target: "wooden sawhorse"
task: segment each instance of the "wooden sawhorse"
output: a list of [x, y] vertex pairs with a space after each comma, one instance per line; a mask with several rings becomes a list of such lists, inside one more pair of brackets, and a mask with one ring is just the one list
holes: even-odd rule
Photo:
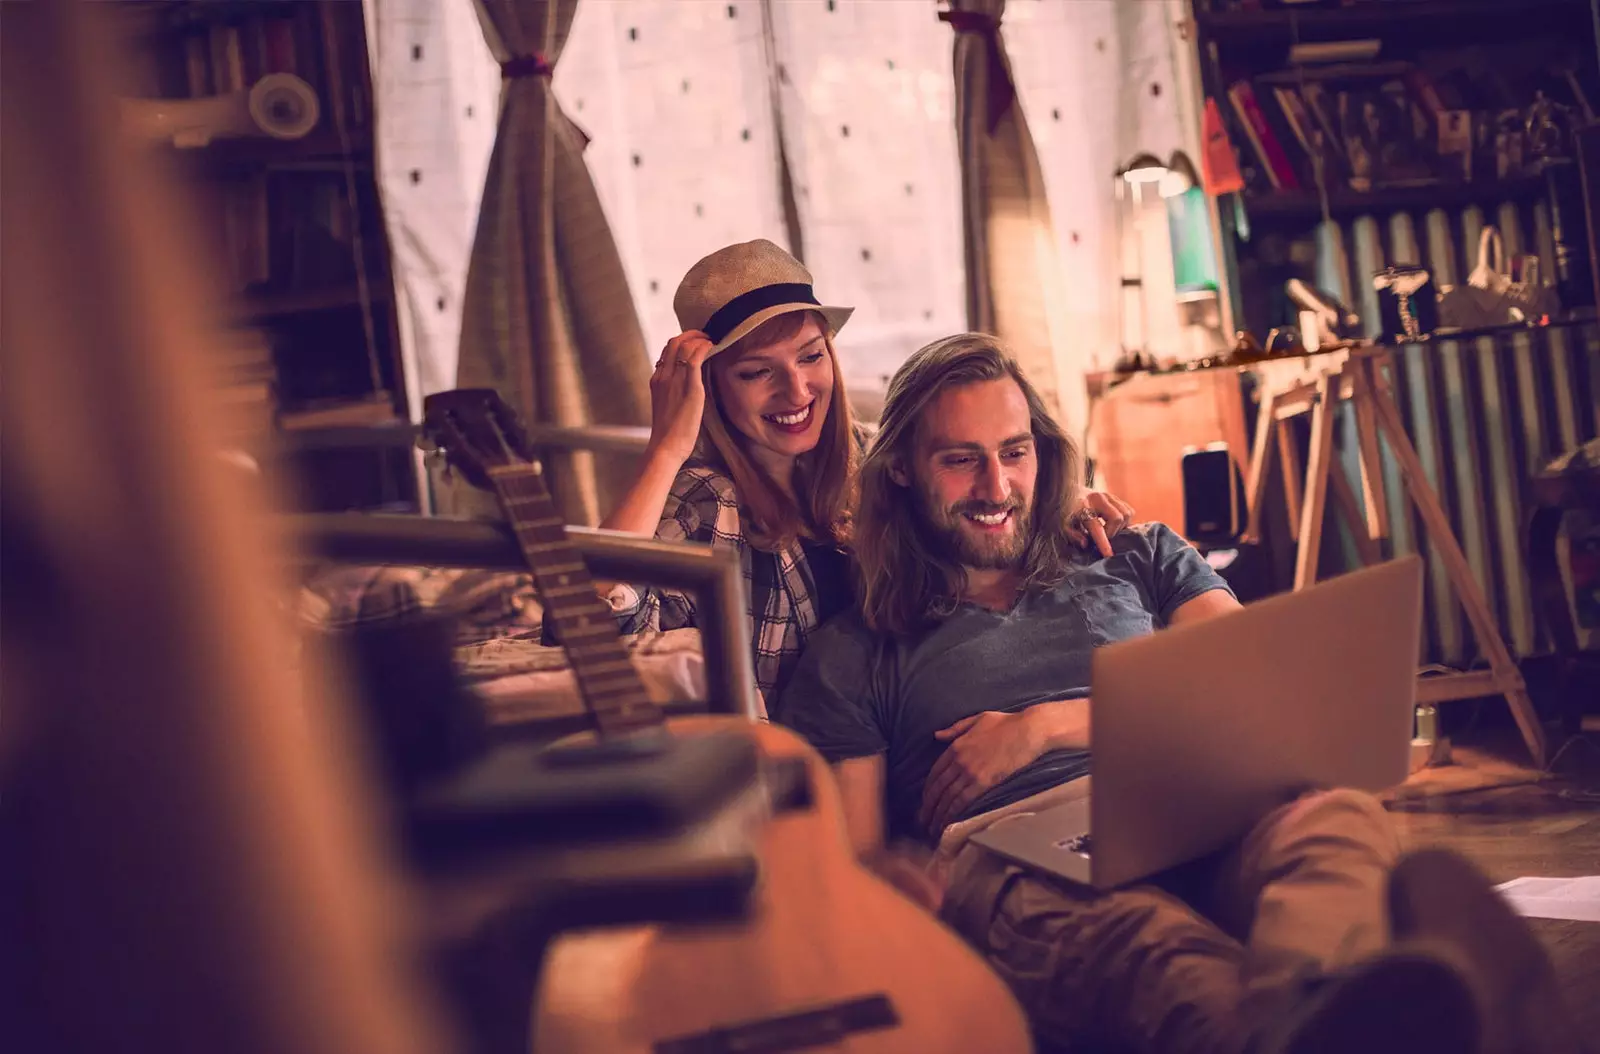
[[[1298, 380], [1274, 391], [1264, 383], [1246, 482], [1249, 518], [1246, 539], [1258, 541], [1266, 481], [1274, 447], [1281, 459], [1289, 521], [1299, 529], [1293, 588], [1297, 590], [1315, 583], [1323, 523], [1329, 494], [1351, 527], [1363, 564], [1383, 560], [1379, 540], [1389, 536], [1389, 516], [1382, 485], [1378, 437], [1381, 433], [1397, 463], [1406, 493], [1413, 502], [1469, 621], [1489, 669], [1419, 678], [1416, 698], [1419, 705], [1499, 694], [1505, 697], [1535, 765], [1542, 768], [1547, 758], [1545, 737], [1522, 678], [1407, 432], [1382, 368], [1390, 363], [1390, 351], [1375, 344], [1349, 348], [1342, 360], [1329, 356], [1329, 367], [1313, 379]], [[1332, 437], [1339, 401], [1348, 400], [1354, 410], [1363, 501], [1358, 503], [1349, 478], [1337, 464]], [[1303, 474], [1290, 420], [1307, 412], [1311, 413], [1311, 435]]]

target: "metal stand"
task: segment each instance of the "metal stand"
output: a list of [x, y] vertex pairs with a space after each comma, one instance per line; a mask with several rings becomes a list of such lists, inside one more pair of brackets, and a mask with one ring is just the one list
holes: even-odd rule
[[[1314, 584], [1328, 495], [1347, 520], [1365, 565], [1384, 559], [1377, 541], [1389, 535], [1389, 515], [1381, 483], [1378, 436], [1382, 434], [1399, 467], [1405, 491], [1414, 504], [1469, 621], [1490, 669], [1420, 678], [1416, 691], [1419, 705], [1499, 694], [1504, 696], [1536, 766], [1545, 765], [1546, 742], [1524, 682], [1411, 441], [1382, 369], [1390, 360], [1389, 350], [1380, 346], [1352, 347], [1345, 358], [1313, 380], [1301, 380], [1275, 392], [1264, 389], [1253, 442], [1247, 485], [1249, 512], [1248, 539], [1258, 540], [1268, 469], [1274, 446], [1282, 459], [1285, 495], [1290, 521], [1299, 527], [1293, 589]], [[1363, 501], [1359, 503], [1346, 473], [1335, 468], [1333, 428], [1340, 399], [1350, 400], [1355, 413]], [[1308, 411], [1311, 415], [1311, 435], [1306, 464], [1302, 470], [1289, 421]]]

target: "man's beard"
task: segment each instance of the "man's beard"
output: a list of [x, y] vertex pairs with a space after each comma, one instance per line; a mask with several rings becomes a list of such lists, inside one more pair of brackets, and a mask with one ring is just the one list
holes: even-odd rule
[[[1026, 500], [1015, 495], [1007, 502], [996, 504], [967, 499], [946, 508], [939, 505], [935, 496], [919, 488], [922, 520], [931, 540], [942, 556], [966, 567], [984, 570], [1011, 570], [1021, 563], [1031, 536], [1031, 509]], [[993, 514], [1011, 509], [1010, 521], [1005, 532], [991, 535], [974, 526], [967, 527], [966, 513]]]

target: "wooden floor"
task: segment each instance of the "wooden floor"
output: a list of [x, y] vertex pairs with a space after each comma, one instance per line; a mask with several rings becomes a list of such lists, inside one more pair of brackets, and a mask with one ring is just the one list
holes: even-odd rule
[[[1524, 876], [1568, 877], [1600, 874], [1600, 743], [1579, 744], [1574, 748], [1591, 754], [1560, 771], [1575, 772], [1578, 778], [1548, 778], [1518, 785], [1392, 801], [1389, 809], [1411, 845], [1445, 845], [1469, 857], [1496, 883]], [[1572, 1008], [1589, 1036], [1600, 1036], [1600, 923], [1529, 919], [1529, 923], [1544, 942], [1554, 962]], [[1526, 773], [1527, 779], [1539, 779], [1538, 774]]]

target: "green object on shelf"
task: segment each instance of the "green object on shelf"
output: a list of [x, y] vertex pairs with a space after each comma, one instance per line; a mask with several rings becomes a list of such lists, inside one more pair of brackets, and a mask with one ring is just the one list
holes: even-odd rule
[[1218, 271], [1210, 227], [1210, 217], [1204, 192], [1198, 187], [1192, 187], [1186, 191], [1165, 199], [1172, 251], [1175, 289], [1179, 294], [1218, 290]]

